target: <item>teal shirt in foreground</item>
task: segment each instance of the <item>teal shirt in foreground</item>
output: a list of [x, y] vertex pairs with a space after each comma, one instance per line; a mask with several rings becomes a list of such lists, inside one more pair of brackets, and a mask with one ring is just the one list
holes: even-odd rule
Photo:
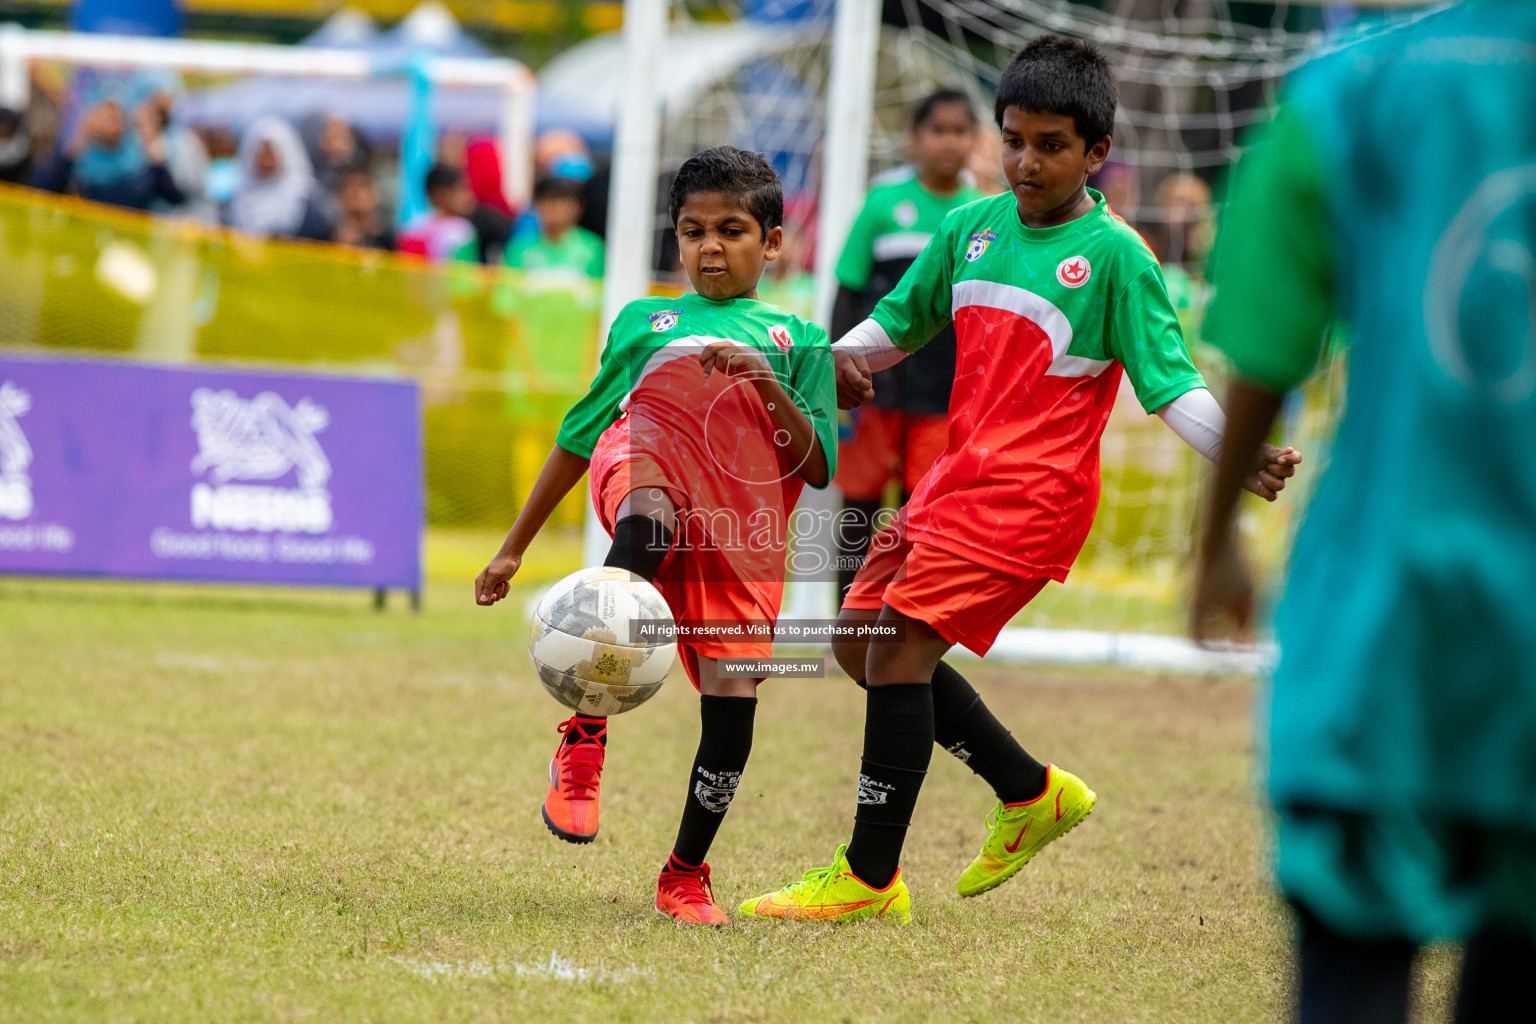
[[[1322, 480], [1296, 541], [1290, 577], [1276, 621], [1281, 650], [1268, 716], [1268, 788], [1281, 813], [1281, 883], [1314, 884], [1310, 898], [1358, 910], [1362, 930], [1392, 925], [1420, 938], [1454, 935], [1496, 897], [1456, 888], [1454, 865], [1412, 860], [1412, 870], [1379, 857], [1331, 894], [1317, 864], [1346, 855], [1298, 840], [1288, 852], [1285, 808], [1306, 804], [1382, 820], [1398, 831], [1382, 849], [1449, 849], [1434, 836], [1435, 823], [1536, 834], [1536, 320], [1536, 4], [1494, 2], [1462, 5], [1314, 62], [1293, 74], [1280, 117], [1238, 168], [1215, 262], [1216, 298], [1205, 323], [1205, 338], [1228, 353], [1240, 374], [1281, 390], [1299, 384], [1317, 360], [1326, 322], [1342, 321], [1351, 339], [1346, 409]], [[1396, 903], [1396, 919], [1365, 920], [1374, 908]]]

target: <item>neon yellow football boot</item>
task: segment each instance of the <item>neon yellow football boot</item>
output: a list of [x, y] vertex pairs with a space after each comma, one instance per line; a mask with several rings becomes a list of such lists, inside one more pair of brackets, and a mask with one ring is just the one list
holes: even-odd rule
[[1081, 823], [1093, 809], [1098, 797], [1080, 778], [1052, 764], [1047, 766], [1047, 785], [1041, 796], [1022, 804], [1005, 805], [1000, 802], [986, 820], [990, 833], [981, 851], [958, 879], [957, 890], [962, 897], [977, 896], [1000, 885], [1014, 875], [1045, 846]]
[[911, 922], [910, 896], [900, 870], [886, 887], [877, 890], [869, 886], [852, 873], [845, 855], [846, 845], [838, 848], [831, 866], [805, 872], [801, 881], [785, 886], [782, 890], [745, 901], [739, 909], [744, 916], [799, 919], [832, 922], [850, 921], [865, 918], [888, 918], [904, 925]]

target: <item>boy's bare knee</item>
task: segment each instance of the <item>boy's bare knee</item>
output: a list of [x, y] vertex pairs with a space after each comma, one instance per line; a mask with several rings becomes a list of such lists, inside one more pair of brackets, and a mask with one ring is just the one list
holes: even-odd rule
[[617, 511], [616, 518], [622, 519], [632, 515], [643, 515], [661, 522], [666, 528], [675, 532], [677, 528], [676, 508], [670, 496], [664, 489], [657, 487], [642, 487], [629, 492], [622, 500]]
[[868, 646], [867, 642], [850, 640], [835, 640], [832, 645], [832, 652], [838, 665], [848, 676], [856, 681], [864, 680]]
[[[855, 681], [865, 680], [869, 645], [866, 639], [838, 638], [832, 642], [832, 652], [840, 668]], [[838, 626], [845, 630], [876, 621], [880, 614], [878, 609], [845, 609], [839, 613]]]

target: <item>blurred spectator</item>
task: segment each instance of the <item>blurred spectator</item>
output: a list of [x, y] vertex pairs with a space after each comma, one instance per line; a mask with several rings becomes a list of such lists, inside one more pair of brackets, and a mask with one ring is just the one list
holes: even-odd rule
[[124, 105], [116, 95], [108, 95], [91, 104], [79, 120], [70, 143], [58, 149], [36, 173], [33, 183], [36, 187], [58, 193], [72, 193], [91, 200], [145, 211], [158, 201], [176, 206], [185, 201], [185, 194], [178, 188], [166, 166], [166, 147], [160, 123], [154, 118], [140, 118], [138, 135], [130, 131]]
[[1149, 232], [1157, 238], [1148, 238], [1161, 262], [1179, 264], [1197, 270], [1202, 268], [1210, 249], [1214, 228], [1210, 186], [1192, 174], [1178, 173], [1169, 176], [1159, 186], [1155, 195], [1157, 228]]
[[537, 234], [515, 240], [506, 251], [505, 263], [513, 268], [534, 271], [575, 271], [591, 278], [602, 278], [604, 271], [604, 242], [594, 234], [578, 225], [582, 212], [582, 184], [570, 178], [542, 178], [534, 188], [533, 205], [538, 225]]
[[220, 211], [225, 210], [238, 189], [241, 175], [238, 157], [239, 141], [227, 128], [212, 126], [203, 129], [200, 136], [209, 158], [209, 166], [205, 181], [205, 188], [209, 199]]
[[1161, 264], [1170, 297], [1181, 315], [1187, 310], [1201, 310], [1208, 303], [1211, 289], [1205, 280], [1205, 262], [1210, 249], [1214, 229], [1210, 187], [1202, 179], [1190, 174], [1179, 173], [1168, 176], [1159, 186], [1155, 195], [1155, 219], [1143, 229], [1144, 236]]
[[141, 137], [157, 133], [164, 138], [166, 167], [177, 187], [184, 195], [183, 203], [175, 204], [158, 198], [149, 207], [153, 212], [174, 214], [206, 223], [217, 223], [217, 207], [207, 196], [208, 154], [199, 136], [189, 127], [176, 121], [173, 116], [175, 100], [182, 90], [180, 78], [172, 73], [138, 75], [131, 90], [131, 102]]
[[30, 180], [32, 163], [31, 142], [23, 114], [8, 108], [0, 108], [0, 181], [11, 183], [25, 183]]
[[300, 133], [313, 166], [315, 179], [326, 192], [334, 195], [339, 192], [342, 177], [349, 171], [358, 168], [368, 169], [371, 164], [371, 154], [359, 134], [339, 113], [328, 113], [304, 119]]
[[592, 175], [584, 184], [584, 210], [580, 225], [606, 240], [611, 182], [611, 165], [607, 160], [601, 160], [594, 163]]
[[991, 124], [978, 125], [975, 144], [968, 160], [962, 180], [968, 177], [970, 183], [986, 195], [997, 195], [1009, 190], [1002, 168], [1001, 135]]
[[34, 63], [31, 69], [29, 99], [26, 109], [22, 112], [24, 125], [31, 140], [32, 167], [34, 171], [49, 159], [55, 148], [61, 130], [62, 108], [62, 97], [67, 90], [65, 82], [60, 79], [61, 72], [58, 67]]
[[465, 174], [476, 204], [470, 218], [478, 233], [480, 261], [488, 264], [500, 261], [512, 234], [513, 212], [502, 190], [502, 170], [499, 152], [494, 140], [481, 138], [467, 143], [465, 150]]
[[815, 283], [813, 274], [808, 269], [807, 257], [809, 252], [806, 234], [799, 231], [785, 230], [778, 258], [770, 263], [758, 286], [759, 300], [776, 306], [811, 322], [815, 319]]
[[393, 250], [395, 246], [395, 235], [382, 212], [377, 188], [368, 170], [354, 166], [342, 172], [338, 180], [336, 194], [339, 216], [337, 227], [332, 239], [335, 243], [354, 247]]
[[[593, 177], [594, 167], [588, 148], [579, 135], [566, 129], [549, 129], [536, 139], [534, 156], [536, 180], [561, 178], [585, 184]], [[539, 234], [538, 220], [535, 210], [531, 207], [514, 220], [511, 235], [514, 245], [533, 241]], [[673, 237], [673, 233], [669, 231], [663, 233], [663, 240]]]
[[400, 234], [398, 251], [424, 256], [435, 262], [450, 260], [479, 262], [479, 238], [470, 217], [475, 208], [475, 201], [462, 172], [454, 167], [440, 163], [431, 168], [426, 177], [426, 193], [433, 210], [408, 225]]
[[465, 150], [465, 172], [472, 192], [477, 203], [510, 217], [513, 211], [503, 192], [503, 175], [499, 151], [494, 140], [487, 138], [480, 138], [468, 143]]
[[329, 240], [333, 234], [307, 154], [297, 132], [287, 122], [275, 117], [263, 117], [246, 130], [239, 149], [240, 182], [229, 206], [228, 220], [231, 227], [250, 234], [284, 236], [315, 240]]
[[1130, 165], [1109, 160], [1089, 181], [1090, 186], [1101, 192], [1112, 211], [1127, 221], [1135, 220], [1140, 204], [1140, 179], [1136, 168]]
[[593, 171], [593, 163], [588, 147], [579, 135], [566, 129], [550, 129], [538, 137], [535, 144], [535, 166], [540, 177], [559, 177], [584, 182], [591, 178]]

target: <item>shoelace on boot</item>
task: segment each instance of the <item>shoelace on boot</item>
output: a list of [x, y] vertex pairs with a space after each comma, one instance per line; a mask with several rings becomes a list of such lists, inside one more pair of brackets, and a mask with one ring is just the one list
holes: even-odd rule
[[710, 868], [705, 864], [695, 870], [667, 870], [662, 872], [659, 886], [683, 902], [690, 904], [714, 904], [710, 879]]
[[607, 722], [606, 718], [597, 720], [602, 724], [595, 725], [590, 721], [583, 721], [577, 715], [559, 724], [557, 731], [564, 736], [574, 729], [577, 737], [573, 740], [567, 735], [567, 742], [573, 745], [590, 742], [601, 744], [606, 736]]
[[567, 799], [581, 800], [592, 799], [599, 786], [604, 754], [603, 748], [596, 744], [580, 743], [562, 748], [559, 758], [558, 782], [560, 791]]

